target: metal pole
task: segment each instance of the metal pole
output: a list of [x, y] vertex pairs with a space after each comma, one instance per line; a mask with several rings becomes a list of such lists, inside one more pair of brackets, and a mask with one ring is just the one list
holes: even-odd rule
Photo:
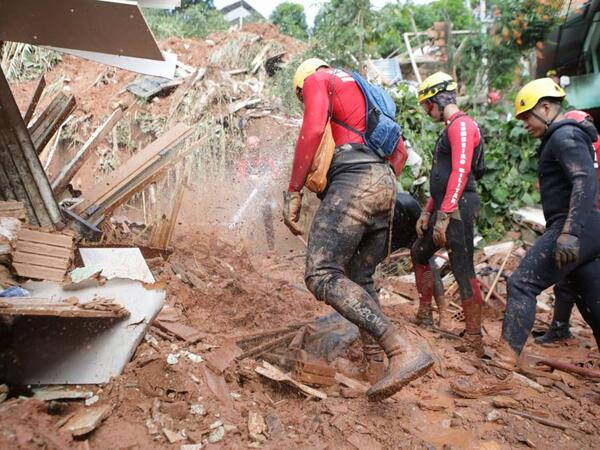
[[410, 42], [409, 38], [409, 34], [412, 34], [410, 33], [403, 33], [404, 42], [405, 42], [411, 63], [412, 68], [418, 83], [421, 83], [422, 81], [414, 56]]

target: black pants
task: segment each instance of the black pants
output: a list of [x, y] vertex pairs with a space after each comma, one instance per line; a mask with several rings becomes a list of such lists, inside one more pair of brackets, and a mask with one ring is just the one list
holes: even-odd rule
[[502, 332], [502, 336], [517, 353], [521, 352], [534, 325], [536, 310], [536, 297], [545, 289], [556, 284], [561, 296], [575, 299], [581, 314], [593, 330], [597, 343], [600, 343], [600, 259], [600, 240], [598, 236], [600, 232], [600, 212], [593, 210], [580, 236], [580, 254], [577, 262], [559, 270], [556, 265], [554, 257], [555, 246], [564, 224], [564, 220], [558, 220], [551, 224], [528, 252], [508, 281], [508, 297]]
[[[464, 192], [459, 202], [459, 209], [462, 220], [450, 219], [446, 235], [450, 266], [458, 285], [461, 299], [466, 300], [474, 297], [471, 285], [471, 279], [475, 277], [473, 258], [474, 249], [473, 242], [473, 233], [474, 221], [480, 209], [480, 203], [478, 195], [473, 192]], [[440, 248], [433, 242], [433, 230], [438, 213], [433, 213], [430, 219], [426, 233], [422, 239], [417, 239], [412, 248], [411, 253], [413, 264], [427, 265], [430, 259]]]
[[376, 339], [380, 338], [391, 324], [380, 309], [373, 283], [373, 275], [377, 266], [386, 256], [388, 247], [387, 243], [392, 210], [396, 195], [395, 178], [389, 165], [382, 163], [366, 163], [332, 167], [327, 190], [315, 215], [309, 235], [305, 279], [308, 288], [318, 300], [324, 301], [335, 309], [343, 316]]

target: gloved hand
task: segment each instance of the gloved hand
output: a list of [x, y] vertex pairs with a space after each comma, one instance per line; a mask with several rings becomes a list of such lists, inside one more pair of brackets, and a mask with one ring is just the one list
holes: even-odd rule
[[555, 255], [556, 266], [560, 269], [576, 261], [579, 255], [580, 246], [580, 242], [578, 237], [565, 233], [561, 233], [556, 242]]
[[436, 245], [443, 248], [446, 244], [446, 233], [450, 220], [450, 216], [446, 213], [438, 210], [436, 220], [433, 232], [433, 240]]
[[426, 211], [423, 211], [417, 221], [416, 226], [416, 231], [419, 238], [423, 238], [423, 237], [425, 233], [428, 228], [429, 221], [430, 219], [431, 213]]
[[298, 222], [302, 203], [302, 192], [291, 192], [283, 191], [283, 198], [284, 202], [283, 211], [284, 224], [287, 226], [294, 235], [301, 235], [302, 231], [299, 226]]

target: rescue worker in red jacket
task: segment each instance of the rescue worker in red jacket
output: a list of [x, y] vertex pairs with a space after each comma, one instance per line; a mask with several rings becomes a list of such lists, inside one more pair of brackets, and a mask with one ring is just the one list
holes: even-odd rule
[[520, 90], [515, 99], [515, 114], [532, 137], [540, 139], [540, 145], [537, 150], [539, 183], [542, 207], [546, 221], [546, 229], [529, 250], [507, 282], [507, 304], [500, 337], [489, 364], [493, 369], [490, 377], [481, 372], [469, 379], [460, 378], [450, 384], [453, 392], [468, 398], [497, 393], [510, 388], [510, 380], [535, 322], [537, 296], [551, 285], [563, 285], [576, 302], [583, 317], [593, 330], [596, 342], [600, 346], [600, 243], [600, 212], [597, 207], [598, 181], [593, 165], [593, 142], [599, 137], [595, 128], [565, 117], [561, 104], [565, 96], [564, 90], [548, 77], [529, 82]]
[[[568, 285], [564, 283], [559, 283], [554, 287], [555, 299], [553, 318], [551, 323], [545, 334], [536, 338], [535, 342], [539, 344], [544, 344], [557, 342], [563, 340], [568, 339], [572, 336], [570, 332], [570, 320], [572, 309], [576, 302], [576, 298], [570, 294], [570, 290]], [[565, 113], [564, 116], [567, 119], [572, 119], [587, 127], [594, 127], [592, 117], [584, 111], [573, 110]], [[593, 143], [596, 162], [598, 179], [600, 185], [600, 169], [597, 162], [600, 161], [600, 139], [596, 139]], [[597, 202], [600, 209], [600, 194]]]
[[477, 123], [459, 109], [456, 103], [457, 84], [450, 75], [438, 71], [423, 81], [419, 87], [419, 103], [433, 120], [446, 123], [438, 139], [434, 151], [433, 163], [430, 175], [430, 197], [417, 224], [418, 239], [413, 246], [411, 252], [420, 302], [417, 314], [417, 323], [425, 325], [433, 325], [431, 304], [434, 286], [429, 260], [440, 247], [448, 247], [450, 266], [459, 287], [466, 327], [460, 350], [474, 352], [478, 357], [483, 355], [481, 324], [482, 297], [475, 275], [473, 260], [473, 233], [474, 221], [481, 207], [472, 170], [474, 155], [481, 150], [482, 138]]
[[[365, 133], [366, 125], [365, 100], [361, 89], [350, 74], [342, 70], [332, 68], [324, 61], [313, 58], [301, 63], [294, 76], [293, 87], [297, 96], [304, 104], [303, 122], [297, 142], [289, 187], [284, 194], [284, 221], [294, 234], [302, 234], [298, 222], [302, 201], [302, 190], [331, 113], [331, 126], [336, 148], [327, 176], [327, 187], [319, 196], [321, 203], [315, 215], [309, 235], [305, 277], [306, 285], [318, 300], [326, 302], [348, 320], [360, 328], [367, 368], [367, 377], [374, 383], [367, 393], [369, 400], [376, 401], [391, 396], [409, 382], [425, 373], [432, 367], [433, 361], [430, 356], [405, 339], [405, 332], [391, 322], [381, 310], [373, 282], [373, 274], [378, 263], [386, 256], [392, 208], [396, 197], [395, 175], [400, 173], [407, 157], [403, 140], [399, 140], [396, 149], [389, 158], [383, 159], [365, 145], [363, 137], [349, 128]], [[382, 348], [388, 358], [388, 370], [384, 372]]]

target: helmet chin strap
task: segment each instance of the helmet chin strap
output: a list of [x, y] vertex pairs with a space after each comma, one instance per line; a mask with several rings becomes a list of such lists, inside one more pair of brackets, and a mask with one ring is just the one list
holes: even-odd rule
[[540, 121], [545, 124], [546, 128], [547, 129], [556, 119], [563, 109], [561, 108], [560, 107], [552, 119], [548, 121], [543, 118], [538, 114], [532, 110], [530, 112], [532, 116], [533, 116]]

